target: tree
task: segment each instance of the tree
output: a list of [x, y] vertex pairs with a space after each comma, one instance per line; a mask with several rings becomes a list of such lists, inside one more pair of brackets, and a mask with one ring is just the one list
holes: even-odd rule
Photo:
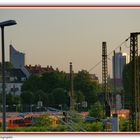
[[44, 106], [47, 106], [47, 97], [46, 93], [42, 90], [37, 90], [36, 93], [35, 91], [33, 95], [34, 97], [33, 103], [36, 104], [37, 104], [38, 101], [42, 101]]
[[31, 105], [33, 103], [34, 99], [33, 93], [30, 91], [23, 91], [20, 96], [21, 98], [21, 102], [24, 106], [26, 104], [27, 105]]
[[[125, 104], [125, 108], [128, 108], [129, 110], [130, 104], [131, 99], [132, 97], [131, 96], [132, 92], [131, 94], [132, 90], [132, 83], [133, 85], [132, 81], [133, 83], [132, 78], [132, 73], [133, 75], [132, 70], [132, 62], [129, 63], [124, 66], [123, 73], [123, 82], [124, 94]], [[139, 65], [140, 68], [140, 55], [138, 59]], [[140, 69], [139, 70], [140, 72]], [[140, 79], [140, 76], [139, 77]], [[140, 85], [140, 82], [139, 83]]]
[[29, 112], [27, 111], [31, 111], [31, 105], [33, 104], [34, 98], [33, 93], [30, 91], [22, 91], [21, 96], [20, 94], [21, 101], [21, 105], [22, 111]]
[[[30, 76], [28, 80], [24, 82], [22, 88], [22, 92], [27, 91], [29, 91], [33, 93], [34, 99], [34, 103], [36, 103], [39, 98], [42, 98], [44, 104], [49, 106], [61, 104], [69, 106], [69, 97], [68, 93], [70, 89], [70, 81], [69, 74], [64, 73], [66, 72], [54, 71], [50, 71], [52, 72], [46, 72], [41, 75], [37, 75], [35, 74]], [[81, 71], [79, 71], [78, 74], [74, 74], [74, 92], [75, 94], [76, 102], [80, 103], [83, 101], [87, 101], [89, 107], [94, 104], [95, 101], [97, 101], [98, 84], [92, 80], [90, 75], [87, 71], [83, 70]]]
[[11, 94], [13, 93], [10, 93], [6, 94], [6, 99], [7, 111], [17, 111], [17, 106], [19, 105], [20, 101], [20, 97], [16, 95]]
[[89, 107], [94, 104], [94, 102], [98, 101], [97, 100], [98, 84], [92, 80], [90, 74], [85, 70], [81, 70], [83, 71], [79, 71], [77, 75], [75, 75], [74, 80], [74, 90], [79, 91], [81, 91], [83, 94], [85, 98], [85, 99], [88, 103], [88, 105]]
[[83, 93], [81, 91], [77, 91], [75, 92], [76, 96], [76, 102], [82, 104], [83, 101], [85, 101], [85, 97]]
[[[28, 80], [23, 83], [22, 89], [23, 93], [25, 91], [29, 91], [33, 93], [33, 103], [36, 104], [39, 100], [43, 101], [43, 105], [53, 105], [57, 103], [59, 97], [56, 97], [56, 93], [55, 89], [60, 88], [64, 88], [65, 90], [65, 73], [61, 71], [62, 72], [56, 71], [52, 71], [50, 72], [46, 72], [41, 75], [34, 74], [30, 76]], [[63, 100], [64, 103], [65, 99], [64, 89], [62, 93], [62, 89], [57, 91], [61, 93], [59, 95], [60, 97], [64, 97]], [[22, 104], [23, 102], [25, 103], [22, 98]], [[27, 100], [29, 99], [25, 98], [23, 99], [27, 99]], [[62, 94], [62, 96], [60, 95]]]
[[[9, 62], [5, 62], [5, 70], [9, 72], [11, 71], [12, 68], [13, 70], [13, 65]], [[2, 67], [2, 63], [0, 63], [0, 71]]]
[[40, 89], [41, 85], [40, 76], [36, 74], [32, 74], [28, 79], [28, 80], [25, 81], [22, 86], [21, 90], [24, 91], [28, 91], [35, 92]]
[[15, 105], [13, 104], [18, 105], [20, 101], [20, 97], [12, 94], [10, 93], [6, 95], [6, 104], [9, 105]]
[[97, 118], [103, 118], [104, 116], [104, 112], [103, 107], [100, 103], [99, 101], [95, 103], [94, 103], [93, 107], [92, 105], [90, 112], [89, 110], [89, 116], [91, 116]]
[[53, 90], [51, 94], [52, 94], [54, 102], [54, 105], [58, 105], [57, 106], [61, 105], [65, 106], [64, 105], [68, 104], [69, 100], [68, 102], [68, 93], [62, 88], [57, 88]]
[[53, 96], [54, 95], [50, 93], [48, 94], [47, 95], [48, 101], [47, 105], [50, 106], [54, 105], [54, 101], [55, 103]]
[[56, 88], [63, 88], [64, 86], [65, 73], [63, 72], [55, 71], [51, 71], [53, 72], [48, 72], [44, 73], [41, 77], [41, 89], [44, 91], [48, 93], [52, 92], [52, 90], [54, 90]]

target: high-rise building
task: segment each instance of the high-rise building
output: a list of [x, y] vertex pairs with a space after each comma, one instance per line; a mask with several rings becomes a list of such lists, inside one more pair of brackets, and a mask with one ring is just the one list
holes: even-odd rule
[[22, 70], [22, 71], [26, 76], [28, 78], [30, 74], [26, 68], [25, 67], [25, 54], [16, 50], [10, 43], [9, 49], [10, 47], [10, 62], [13, 66], [15, 69], [19, 69]]
[[[114, 56], [113, 55], [112, 60], [113, 68], [112, 66], [113, 70], [113, 78], [114, 80], [114, 76], [115, 74], [115, 79], [119, 79], [122, 80], [122, 76], [124, 65], [128, 63], [129, 62], [129, 58], [127, 54], [125, 53], [119, 52], [114, 54], [116, 55]], [[115, 57], [115, 63], [114, 61], [114, 57]]]
[[10, 49], [10, 62], [13, 66], [15, 68], [20, 68], [24, 66], [25, 66], [25, 54], [16, 50], [10, 43], [10, 47], [9, 45]]

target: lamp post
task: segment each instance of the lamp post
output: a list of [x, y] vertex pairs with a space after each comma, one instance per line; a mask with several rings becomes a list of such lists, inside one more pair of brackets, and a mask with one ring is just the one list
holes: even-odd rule
[[7, 26], [11, 26], [17, 24], [15, 20], [7, 20], [9, 21], [0, 22], [1, 32], [1, 36], [2, 42], [1, 40], [2, 44], [2, 100], [3, 110], [2, 110], [3, 112], [2, 121], [3, 119], [2, 123], [3, 121], [2, 125], [3, 131], [6, 131], [6, 100], [5, 85], [5, 57], [4, 42], [4, 27]]

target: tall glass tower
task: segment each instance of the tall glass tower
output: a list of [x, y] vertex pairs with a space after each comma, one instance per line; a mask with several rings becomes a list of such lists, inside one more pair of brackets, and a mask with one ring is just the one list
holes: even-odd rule
[[[112, 60], [112, 62], [113, 66], [112, 64], [113, 72], [112, 70], [113, 74], [113, 79], [115, 74], [115, 78], [118, 79], [122, 80], [122, 76], [123, 70], [125, 64], [129, 63], [129, 58], [127, 54], [127, 53], [118, 52], [117, 54], [116, 52], [114, 57], [113, 55]], [[115, 62], [114, 63], [114, 58], [115, 56]], [[114, 70], [114, 66], [115, 64], [115, 68]]]

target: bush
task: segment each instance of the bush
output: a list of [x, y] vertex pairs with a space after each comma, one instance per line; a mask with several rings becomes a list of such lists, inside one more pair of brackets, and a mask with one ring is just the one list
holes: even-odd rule
[[54, 128], [50, 126], [39, 126], [41, 127], [36, 126], [24, 127], [22, 127], [8, 128], [7, 131], [12, 132], [55, 132], [55, 131], [59, 132], [63, 131], [61, 132], [66, 131], [67, 131], [67, 127], [63, 125], [59, 125], [55, 128]]
[[83, 127], [86, 131], [96, 132], [97, 131], [103, 131], [103, 123], [101, 122], [93, 122], [91, 123], [87, 123], [83, 124], [82, 128]]
[[119, 122], [119, 127], [120, 131], [129, 131], [129, 120], [125, 119], [120, 119]]
[[39, 131], [40, 132], [41, 131], [46, 132], [44, 131], [48, 131], [49, 127], [47, 126], [39, 127], [33, 126], [29, 126], [31, 127], [20, 127], [10, 128], [6, 131], [17, 132], [35, 132]]
[[91, 116], [97, 118], [103, 118], [104, 116], [103, 106], [102, 106], [100, 102], [96, 102], [96, 104], [95, 102], [93, 106], [91, 106], [91, 109], [89, 111], [89, 116]]
[[71, 114], [71, 118], [74, 122], [79, 123], [81, 122], [82, 118], [82, 116], [78, 114], [75, 113], [77, 112], [72, 112]]
[[54, 128], [55, 127], [51, 127], [49, 130], [49, 131], [56, 132], [57, 131], [58, 132], [62, 132], [67, 131], [67, 127], [68, 126], [64, 125], [59, 124], [58, 126]]
[[49, 118], [48, 114], [44, 114], [43, 116], [36, 118], [35, 119], [33, 122], [33, 126], [50, 126], [51, 122], [52, 123]]

